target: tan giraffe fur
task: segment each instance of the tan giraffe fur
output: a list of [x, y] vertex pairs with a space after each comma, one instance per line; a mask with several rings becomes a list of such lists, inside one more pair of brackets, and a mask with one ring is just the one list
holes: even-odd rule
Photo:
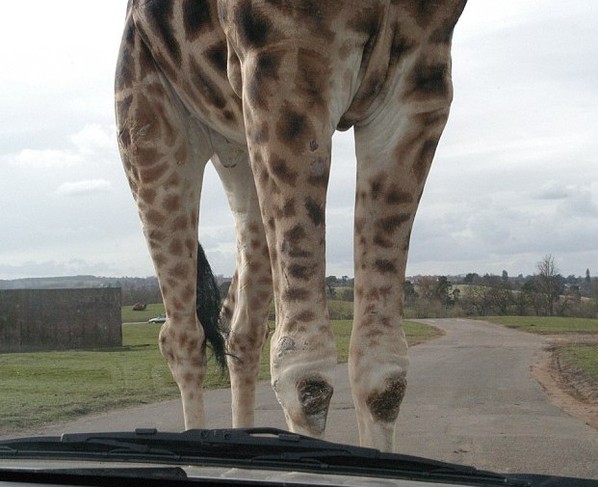
[[395, 424], [406, 385], [407, 347], [402, 327], [403, 284], [411, 228], [434, 152], [448, 116], [452, 96], [450, 48], [452, 33], [466, 0], [419, 1], [403, 0], [130, 0], [116, 74], [116, 106], [119, 147], [162, 290], [167, 319], [160, 334], [160, 346], [181, 392], [186, 428], [204, 427], [202, 388], [206, 361], [203, 330], [195, 311], [196, 246], [201, 182], [205, 164], [211, 159], [222, 180], [234, 215], [238, 249], [236, 274], [221, 314], [227, 328], [234, 427], [252, 426], [258, 360], [267, 334], [266, 322], [273, 289], [276, 317], [271, 350], [272, 386], [283, 409], [290, 430], [318, 437], [324, 436], [327, 413], [334, 385], [335, 345], [328, 315], [325, 286], [325, 207], [333, 131], [354, 127], [357, 158], [357, 185], [355, 209], [355, 315], [350, 346], [349, 369], [361, 443], [388, 451], [394, 449]]

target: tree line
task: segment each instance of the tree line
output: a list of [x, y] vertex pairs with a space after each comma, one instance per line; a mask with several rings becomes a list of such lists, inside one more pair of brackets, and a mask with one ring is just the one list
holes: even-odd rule
[[[536, 266], [536, 271], [533, 275], [512, 277], [504, 270], [501, 275], [469, 273], [463, 276], [419, 276], [410, 278], [405, 282], [404, 291], [405, 316], [415, 318], [454, 316], [524, 315], [553, 316], [598, 317], [598, 277], [591, 275], [588, 268], [584, 276], [562, 276], [552, 255], [546, 255]], [[160, 302], [161, 298], [156, 277], [143, 278], [127, 278], [115, 279], [107, 285], [121, 287], [123, 305]], [[354, 300], [354, 279], [347, 276], [328, 276], [325, 281], [329, 299], [350, 302]], [[231, 278], [217, 276], [222, 297], [226, 296]]]
[[[546, 255], [536, 266], [536, 271], [533, 275], [512, 277], [505, 271], [500, 275], [469, 273], [464, 276], [419, 276], [406, 280], [404, 288], [405, 316], [417, 318], [452, 316], [528, 315], [545, 316], [570, 316], [594, 318], [598, 317], [598, 277], [592, 277], [588, 268], [583, 277], [561, 275], [552, 255]], [[344, 300], [352, 300], [353, 290], [346, 287], [338, 288], [331, 287], [336, 281], [333, 275], [326, 279], [330, 298]]]

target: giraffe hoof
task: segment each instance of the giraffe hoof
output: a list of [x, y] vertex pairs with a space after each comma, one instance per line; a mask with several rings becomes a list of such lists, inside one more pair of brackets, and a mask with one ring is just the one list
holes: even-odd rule
[[299, 381], [296, 386], [298, 397], [306, 423], [307, 429], [315, 436], [319, 436], [323, 434], [325, 429], [328, 410], [333, 391], [333, 387], [325, 380], [319, 376], [312, 376]]
[[384, 381], [384, 390], [372, 392], [366, 399], [366, 403], [375, 421], [387, 422], [390, 423], [395, 421], [398, 416], [401, 403], [405, 394], [407, 383], [406, 379], [404, 375], [397, 375], [389, 377]]

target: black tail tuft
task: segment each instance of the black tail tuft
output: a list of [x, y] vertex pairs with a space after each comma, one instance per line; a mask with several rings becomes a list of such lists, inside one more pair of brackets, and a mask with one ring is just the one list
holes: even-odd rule
[[197, 273], [197, 284], [196, 305], [197, 315], [200, 322], [203, 326], [206, 341], [211, 347], [217, 362], [223, 371], [226, 369], [226, 350], [225, 339], [221, 329], [219, 320], [221, 305], [219, 290], [202, 247], [198, 242]]

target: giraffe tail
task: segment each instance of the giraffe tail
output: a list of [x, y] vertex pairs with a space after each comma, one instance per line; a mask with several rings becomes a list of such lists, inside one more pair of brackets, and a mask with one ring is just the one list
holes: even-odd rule
[[203, 326], [205, 337], [205, 343], [209, 344], [214, 354], [216, 360], [222, 371], [226, 370], [226, 348], [224, 335], [220, 325], [219, 315], [220, 316], [221, 301], [217, 284], [201, 244], [198, 241], [197, 275], [196, 307], [198, 319]]

